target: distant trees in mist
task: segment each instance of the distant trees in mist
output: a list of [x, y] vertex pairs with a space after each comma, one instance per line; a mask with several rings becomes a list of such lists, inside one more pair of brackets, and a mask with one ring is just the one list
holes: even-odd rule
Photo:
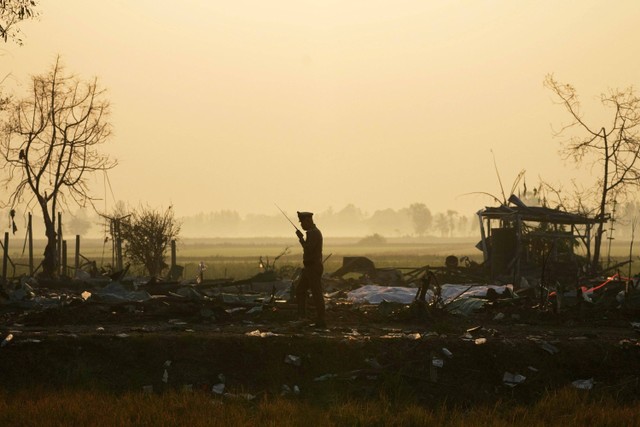
[[[387, 208], [368, 213], [351, 203], [339, 210], [329, 208], [314, 214], [314, 220], [326, 236], [367, 236], [376, 234], [385, 237], [422, 237], [427, 236], [450, 237], [478, 236], [478, 223], [473, 215], [465, 216], [453, 210], [434, 214], [424, 203], [414, 203], [408, 207], [397, 209]], [[243, 217], [235, 211], [222, 210], [214, 212], [202, 213], [182, 218], [182, 235], [186, 237], [238, 237], [281, 236], [294, 233], [294, 229], [278, 211], [271, 214], [249, 214]], [[295, 221], [295, 211], [288, 214]]]
[[[479, 237], [478, 220], [474, 214], [464, 215], [452, 210], [433, 213], [431, 224], [424, 232], [413, 222], [409, 208], [394, 209], [389, 208], [367, 213], [351, 204], [340, 210], [327, 209], [314, 215], [318, 225], [325, 235], [337, 237], [363, 237], [377, 235], [384, 238], [407, 237]], [[272, 214], [248, 214], [243, 216], [232, 210], [220, 210], [177, 218], [182, 224], [180, 237], [194, 238], [201, 237], [275, 237], [286, 236], [293, 233], [294, 229], [279, 212]], [[109, 231], [105, 221], [90, 209], [81, 208], [71, 213], [62, 213], [63, 234], [68, 238], [76, 234], [88, 238], [104, 238]], [[640, 218], [640, 200], [617, 204], [612, 223], [608, 224], [605, 237], [612, 237], [623, 240], [630, 239], [634, 220], [636, 221], [635, 239], [639, 240], [638, 225]], [[27, 213], [18, 209], [15, 220], [18, 229], [14, 236], [23, 240], [26, 232]], [[11, 221], [9, 210], [0, 210], [0, 228], [11, 233]], [[33, 225], [36, 238], [43, 234], [42, 217], [33, 211]], [[295, 213], [291, 212], [289, 216], [295, 221]]]
[[[339, 237], [363, 237], [377, 235], [383, 238], [428, 236], [437, 237], [479, 237], [478, 220], [474, 213], [465, 215], [453, 210], [447, 210], [443, 212], [429, 212], [431, 216], [431, 223], [423, 233], [423, 224], [418, 225], [414, 222], [410, 207], [398, 209], [387, 208], [368, 213], [351, 204], [339, 210], [329, 208], [314, 215], [316, 222], [325, 235]], [[182, 224], [180, 236], [189, 238], [206, 237], [278, 237], [293, 234], [294, 230], [279, 211], [272, 214], [249, 214], [242, 216], [236, 210], [222, 210], [177, 218]], [[78, 234], [87, 238], [104, 238], [108, 229], [103, 220], [89, 209], [79, 209], [72, 213], [63, 213], [63, 231], [66, 236]], [[613, 237], [617, 239], [630, 239], [634, 219], [640, 220], [640, 201], [631, 201], [617, 205], [613, 218], [614, 222], [608, 226], [607, 237], [613, 228]], [[18, 211], [15, 219], [18, 229], [16, 236], [24, 237], [26, 226], [26, 213]], [[9, 210], [1, 211], [0, 226], [7, 231], [11, 231]], [[41, 234], [39, 230], [41, 219], [34, 213], [34, 231], [36, 236]], [[291, 219], [296, 222], [295, 212], [288, 212]], [[638, 239], [637, 225], [635, 239]]]

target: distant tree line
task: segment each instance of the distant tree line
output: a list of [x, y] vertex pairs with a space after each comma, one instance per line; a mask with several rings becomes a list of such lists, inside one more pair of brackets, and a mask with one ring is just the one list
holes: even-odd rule
[[[431, 236], [446, 237], [462, 237], [478, 235], [478, 221], [473, 215], [463, 215], [454, 210], [434, 213], [423, 203], [415, 203], [407, 207], [399, 209], [387, 208], [368, 213], [351, 203], [338, 211], [331, 208], [315, 213], [314, 219], [325, 234], [335, 236], [364, 236], [376, 234], [385, 237]], [[294, 229], [277, 210], [272, 214], [249, 214], [242, 217], [237, 211], [229, 210], [211, 211], [181, 218], [183, 236], [224, 237], [259, 236], [280, 236], [292, 233]], [[295, 212], [290, 212], [290, 218], [295, 221]]]
[[[423, 204], [417, 203], [401, 209], [381, 209], [369, 214], [351, 203], [340, 210], [329, 208], [315, 214], [316, 221], [326, 235], [352, 237], [378, 235], [383, 238], [404, 237], [479, 237], [478, 221], [475, 215], [463, 215], [453, 210], [433, 213]], [[177, 218], [182, 225], [180, 233], [182, 237], [273, 237], [285, 236], [292, 233], [293, 228], [279, 212], [268, 215], [264, 214], [249, 214], [242, 216], [236, 210], [223, 210], [215, 211]], [[72, 213], [63, 213], [63, 231], [66, 236], [80, 235], [89, 238], [103, 237], [108, 229], [103, 220], [91, 210], [81, 208]], [[616, 205], [612, 223], [607, 224], [606, 236], [618, 239], [630, 239], [636, 221], [635, 240], [640, 238], [640, 202], [633, 200]], [[18, 229], [16, 236], [24, 237], [26, 221], [26, 214], [19, 211], [14, 219]], [[0, 227], [11, 233], [12, 223], [9, 211], [4, 210], [0, 219]], [[35, 211], [34, 216], [35, 236], [40, 234], [41, 218]], [[529, 205], [538, 205], [534, 201], [524, 198]], [[295, 221], [295, 212], [291, 212], [290, 217]]]

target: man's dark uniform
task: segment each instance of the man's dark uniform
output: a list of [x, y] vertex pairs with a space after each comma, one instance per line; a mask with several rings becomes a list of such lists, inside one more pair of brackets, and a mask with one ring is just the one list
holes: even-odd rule
[[[322, 232], [312, 223], [306, 231], [306, 238], [303, 238], [301, 232], [298, 233], [299, 240], [303, 248], [303, 267], [299, 282], [296, 288], [296, 298], [298, 305], [298, 311], [299, 317], [303, 318], [306, 314], [306, 304], [308, 292], [310, 288], [317, 315], [317, 321], [319, 325], [324, 325], [325, 321], [325, 306], [321, 279], [323, 272], [323, 257], [322, 253], [323, 241]], [[312, 213], [306, 212], [297, 212], [301, 221], [305, 218], [311, 218]]]

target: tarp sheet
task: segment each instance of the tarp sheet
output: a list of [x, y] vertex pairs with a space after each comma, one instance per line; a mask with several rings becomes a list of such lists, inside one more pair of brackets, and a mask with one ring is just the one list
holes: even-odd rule
[[[383, 301], [410, 304], [415, 300], [418, 288], [384, 286], [376, 285], [365, 285], [347, 293], [347, 297], [351, 302], [358, 303], [378, 304]], [[441, 286], [441, 296], [445, 304], [457, 298], [479, 298], [486, 297], [488, 289], [494, 289], [498, 294], [502, 294], [507, 290], [512, 291], [512, 285], [506, 285], [500, 286], [496, 285], [464, 284], [445, 284]], [[433, 298], [433, 293], [429, 290], [427, 293], [427, 299]]]

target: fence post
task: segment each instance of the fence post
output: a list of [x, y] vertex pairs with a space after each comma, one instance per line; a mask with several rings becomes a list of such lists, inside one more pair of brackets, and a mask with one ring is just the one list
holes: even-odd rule
[[67, 251], [67, 241], [63, 239], [62, 244], [62, 275], [66, 277], [68, 276]]
[[175, 240], [171, 240], [171, 268], [173, 272], [174, 267], [175, 269], [177, 259], [176, 252], [176, 242]]
[[76, 276], [80, 267], [80, 235], [76, 235], [75, 254], [75, 264], [74, 277]]
[[5, 284], [7, 283], [7, 269], [8, 253], [9, 237], [9, 233], [5, 232], [4, 236], [3, 265], [2, 279], [2, 283]]
[[57, 242], [57, 264], [56, 268], [59, 274], [61, 272], [61, 268], [62, 248], [62, 242], [63, 238], [62, 231], [62, 216], [61, 212], [58, 212], [57, 218], [58, 218]]
[[122, 271], [123, 269], [122, 245], [122, 241], [120, 233], [120, 219], [115, 219], [115, 246], [116, 244], [115, 250], [116, 254], [115, 267], [115, 271]]
[[30, 212], [28, 215], [28, 231], [27, 229], [28, 237], [28, 245], [29, 267], [29, 276], [33, 276], [34, 272], [33, 251], [33, 242], [32, 219], [32, 215]]

